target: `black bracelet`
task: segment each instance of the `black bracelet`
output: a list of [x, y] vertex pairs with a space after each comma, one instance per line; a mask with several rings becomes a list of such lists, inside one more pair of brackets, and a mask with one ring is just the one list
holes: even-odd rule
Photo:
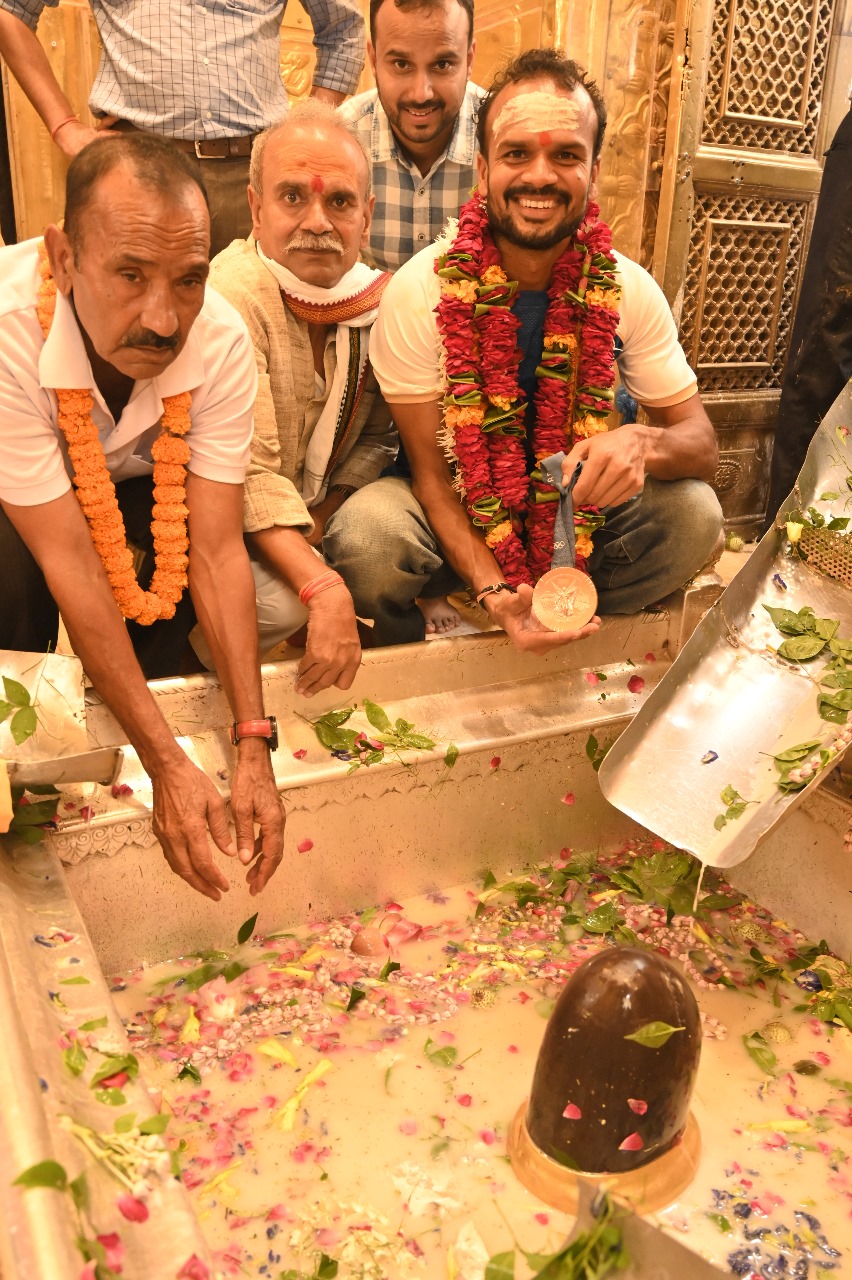
[[501, 581], [490, 585], [478, 592], [474, 597], [477, 604], [481, 605], [485, 597], [491, 594], [506, 591], [516, 595], [516, 588], [504, 581]]

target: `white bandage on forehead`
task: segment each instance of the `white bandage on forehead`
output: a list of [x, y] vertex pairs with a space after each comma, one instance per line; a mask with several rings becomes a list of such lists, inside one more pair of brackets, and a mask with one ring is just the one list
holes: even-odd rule
[[539, 133], [560, 130], [576, 131], [580, 125], [584, 113], [577, 100], [539, 89], [519, 94], [508, 101], [498, 112], [493, 123], [493, 135], [496, 140], [510, 131]]

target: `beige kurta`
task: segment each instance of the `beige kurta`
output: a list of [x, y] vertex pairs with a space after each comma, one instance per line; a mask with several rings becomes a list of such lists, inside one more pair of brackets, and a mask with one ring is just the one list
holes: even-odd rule
[[[277, 281], [259, 259], [253, 238], [235, 241], [212, 260], [209, 283], [235, 306], [245, 320], [254, 346], [259, 379], [250, 462], [245, 481], [244, 530], [251, 533], [275, 526], [295, 527], [308, 534], [314, 525], [298, 489], [309, 437], [318, 417], [316, 374], [307, 324], [296, 318], [285, 304]], [[398, 438], [371, 369], [352, 425], [337, 454], [328, 484], [360, 487], [376, 479], [397, 454]], [[335, 349], [333, 341], [325, 346], [325, 385], [327, 394], [334, 371]]]

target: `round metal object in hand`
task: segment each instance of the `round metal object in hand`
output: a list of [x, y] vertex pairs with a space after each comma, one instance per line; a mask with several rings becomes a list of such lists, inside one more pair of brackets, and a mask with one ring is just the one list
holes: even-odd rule
[[541, 625], [552, 631], [578, 630], [587, 624], [595, 615], [598, 603], [596, 590], [591, 578], [581, 570], [568, 566], [552, 569], [544, 574], [533, 589], [532, 612]]

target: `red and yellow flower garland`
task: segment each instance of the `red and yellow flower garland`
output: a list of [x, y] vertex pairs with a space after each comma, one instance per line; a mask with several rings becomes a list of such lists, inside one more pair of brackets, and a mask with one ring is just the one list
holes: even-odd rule
[[[441, 296], [436, 312], [444, 353], [445, 388], [443, 445], [456, 470], [457, 485], [474, 523], [482, 529], [509, 583], [535, 583], [551, 566], [559, 494], [536, 467], [529, 475], [524, 444], [526, 403], [517, 379], [521, 356], [515, 345], [519, 320], [510, 309], [517, 284], [507, 279], [490, 232], [485, 203], [477, 193], [460, 210], [458, 229], [450, 248], [436, 259], [435, 269], [441, 280]], [[584, 221], [553, 269], [535, 402], [534, 455], [537, 461], [571, 446], [572, 440], [604, 431], [613, 400], [614, 348], [620, 293], [609, 228], [599, 218], [599, 207], [590, 201]], [[577, 565], [584, 568], [592, 549], [591, 532], [605, 522], [597, 507], [575, 511]]]
[[[192, 455], [184, 437], [191, 427], [189, 391], [163, 399], [162, 432], [152, 446], [154, 490], [151, 527], [154, 540], [155, 568], [149, 591], [143, 591], [137, 582], [122, 516], [97, 430], [91, 415], [93, 403], [89, 390], [56, 389], [59, 404], [58, 425], [67, 442], [77, 497], [87, 520], [95, 548], [104, 565], [116, 601], [123, 616], [144, 625], [175, 616], [175, 607], [187, 585], [188, 549], [185, 496], [186, 465]], [[56, 284], [51, 274], [47, 253], [43, 241], [39, 247], [39, 272], [41, 277], [36, 308], [45, 339], [50, 331], [56, 307]]]

